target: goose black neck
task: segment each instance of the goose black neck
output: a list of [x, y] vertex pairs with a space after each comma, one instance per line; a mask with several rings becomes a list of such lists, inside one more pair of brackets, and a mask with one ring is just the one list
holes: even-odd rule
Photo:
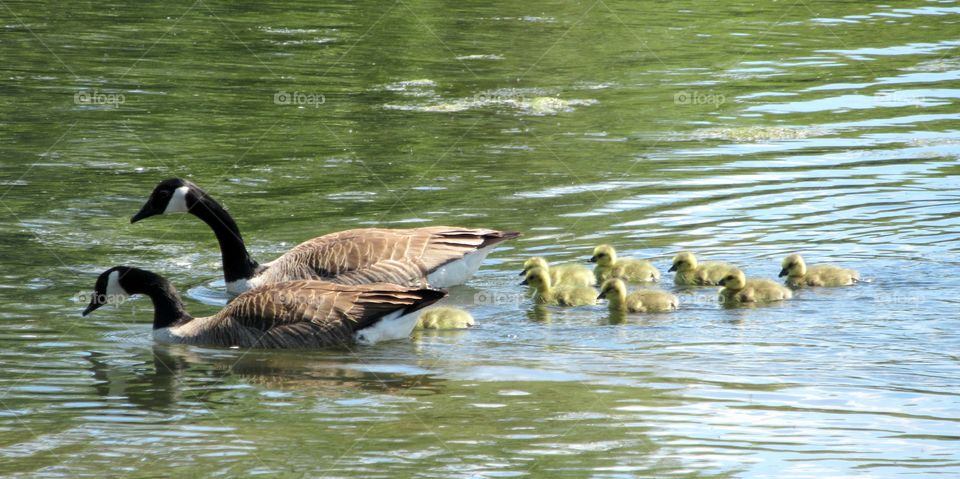
[[210, 197], [204, 194], [198, 202], [190, 209], [191, 213], [203, 221], [214, 231], [220, 247], [225, 281], [229, 283], [237, 280], [252, 278], [257, 267], [258, 263], [252, 259], [246, 248], [237, 225], [234, 220], [222, 206]]
[[150, 272], [141, 270], [128, 275], [135, 286], [129, 288], [128, 292], [132, 294], [143, 294], [150, 298], [154, 307], [153, 329], [165, 328], [175, 324], [189, 321], [193, 318], [186, 311], [183, 303], [174, 286], [168, 281], [160, 276]]

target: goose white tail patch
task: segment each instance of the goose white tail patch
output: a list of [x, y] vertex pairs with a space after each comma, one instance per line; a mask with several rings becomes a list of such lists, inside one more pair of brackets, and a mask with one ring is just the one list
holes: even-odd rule
[[188, 212], [188, 207], [186, 201], [186, 196], [189, 190], [188, 186], [182, 186], [175, 189], [173, 195], [169, 201], [163, 213], [165, 214], [183, 212]]
[[180, 342], [179, 338], [174, 333], [169, 327], [153, 330], [153, 335], [154, 341], [160, 344], [176, 344]]
[[491, 245], [468, 254], [461, 259], [449, 263], [429, 273], [427, 279], [429, 284], [435, 288], [447, 288], [452, 286], [461, 285], [471, 278], [478, 270], [482, 262], [496, 245]]
[[241, 279], [229, 282], [226, 283], [226, 289], [228, 293], [232, 298], [240, 294], [256, 287], [261, 284], [255, 284], [254, 278], [250, 279]]
[[120, 285], [119, 278], [120, 274], [119, 271], [113, 271], [109, 274], [106, 289], [107, 303], [118, 303], [129, 297], [128, 292]]
[[363, 345], [372, 345], [378, 342], [397, 339], [403, 339], [409, 337], [418, 321], [419, 317], [419, 312], [403, 315], [403, 310], [398, 310], [384, 316], [373, 325], [364, 329], [357, 331], [354, 336], [357, 343]]

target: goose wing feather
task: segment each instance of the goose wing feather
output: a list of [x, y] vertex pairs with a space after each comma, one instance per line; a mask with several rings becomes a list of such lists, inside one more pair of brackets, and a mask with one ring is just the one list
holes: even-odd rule
[[299, 279], [328, 279], [344, 284], [359, 284], [374, 281], [406, 285], [425, 285], [427, 273], [480, 249], [519, 236], [519, 234], [486, 229], [473, 229], [440, 226], [412, 229], [389, 229], [373, 228], [357, 229], [333, 233], [312, 239], [300, 244], [272, 262], [263, 274], [267, 284]]
[[353, 343], [353, 333], [372, 325], [385, 315], [398, 310], [411, 312], [429, 305], [446, 295], [442, 290], [416, 289], [383, 283], [351, 286], [306, 280], [288, 282], [254, 289], [238, 296], [216, 315], [203, 322], [203, 328], [193, 333], [205, 336], [202, 342], [250, 347], [306, 347], [345, 345]]

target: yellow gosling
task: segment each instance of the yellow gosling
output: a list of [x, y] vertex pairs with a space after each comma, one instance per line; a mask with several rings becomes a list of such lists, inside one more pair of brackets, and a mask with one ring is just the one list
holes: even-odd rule
[[470, 313], [461, 309], [450, 307], [434, 307], [423, 311], [419, 318], [415, 329], [465, 329], [475, 325], [474, 319]]
[[589, 269], [579, 265], [561, 265], [550, 267], [547, 261], [541, 257], [532, 257], [525, 261], [520, 275], [525, 276], [533, 268], [538, 267], [547, 271], [553, 285], [578, 286], [593, 286], [597, 283], [594, 275]]
[[596, 247], [590, 260], [597, 265], [593, 270], [597, 280], [600, 285], [609, 278], [619, 278], [631, 282], [656, 282], [660, 280], [661, 275], [659, 270], [648, 261], [623, 258], [617, 258], [616, 252], [612, 246], [603, 244]]
[[580, 286], [553, 286], [547, 271], [541, 268], [533, 268], [528, 273], [522, 284], [531, 286], [535, 291], [533, 298], [538, 304], [549, 304], [565, 306], [595, 305], [598, 294], [596, 288]]
[[783, 261], [779, 277], [787, 276], [785, 283], [792, 288], [807, 287], [833, 287], [850, 285], [859, 281], [860, 277], [857, 271], [827, 264], [817, 265], [808, 268], [800, 254], [793, 254], [786, 257]]
[[684, 251], [679, 253], [673, 258], [672, 265], [668, 272], [675, 272], [674, 283], [678, 285], [704, 286], [709, 285], [719, 285], [720, 281], [737, 267], [731, 264], [722, 262], [699, 262], [694, 254], [688, 251]]
[[607, 299], [609, 309], [613, 311], [636, 313], [650, 313], [675, 311], [679, 306], [679, 301], [676, 296], [665, 291], [650, 289], [640, 289], [627, 295], [625, 283], [621, 279], [613, 278], [604, 282], [598, 299]]
[[770, 302], [784, 300], [792, 298], [791, 290], [772, 280], [766, 279], [752, 279], [748, 280], [740, 269], [736, 269], [721, 280], [720, 285], [724, 287], [720, 290], [719, 297], [721, 302], [733, 304]]

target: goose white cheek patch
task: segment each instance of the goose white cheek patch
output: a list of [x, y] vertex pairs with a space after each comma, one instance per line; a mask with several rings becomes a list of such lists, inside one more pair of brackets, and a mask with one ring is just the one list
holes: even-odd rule
[[187, 212], [188, 210], [186, 198], [189, 188], [185, 185], [174, 190], [173, 195], [169, 201], [163, 213], [165, 214]]
[[114, 271], [109, 274], [106, 291], [106, 300], [107, 304], [118, 304], [130, 296], [125, 289], [119, 283], [119, 271]]

